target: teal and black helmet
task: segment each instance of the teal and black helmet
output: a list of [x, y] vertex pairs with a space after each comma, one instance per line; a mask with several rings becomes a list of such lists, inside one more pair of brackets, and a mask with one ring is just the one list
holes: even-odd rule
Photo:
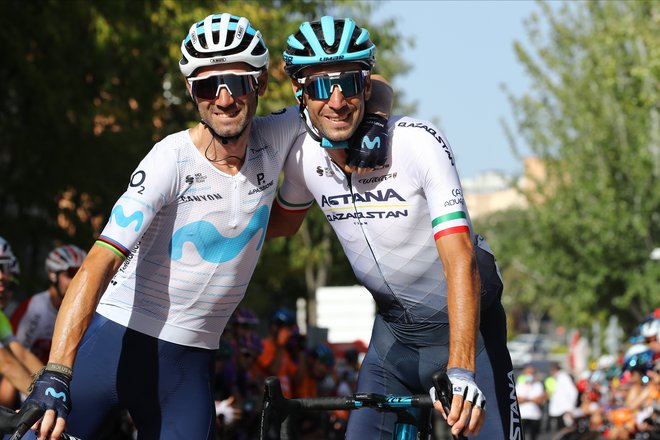
[[375, 55], [376, 47], [370, 39], [368, 31], [357, 26], [351, 18], [335, 19], [330, 16], [324, 16], [320, 20], [302, 23], [296, 33], [288, 37], [287, 48], [283, 55], [286, 73], [292, 77], [298, 77], [301, 70], [307, 67], [311, 66], [341, 62], [357, 62], [363, 64], [366, 70], [371, 70], [375, 63]]

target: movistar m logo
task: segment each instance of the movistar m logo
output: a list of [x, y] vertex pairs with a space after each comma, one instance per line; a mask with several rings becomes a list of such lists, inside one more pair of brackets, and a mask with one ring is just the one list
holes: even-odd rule
[[135, 229], [136, 233], [140, 229], [143, 223], [144, 219], [144, 214], [139, 210], [133, 213], [127, 217], [124, 213], [123, 207], [120, 205], [116, 205], [113, 209], [110, 216], [110, 221], [114, 218], [118, 225], [124, 228], [128, 227], [134, 222], [136, 222]]
[[172, 260], [180, 260], [183, 255], [183, 245], [188, 242], [192, 243], [201, 257], [206, 261], [214, 263], [221, 263], [229, 261], [238, 256], [255, 235], [261, 234], [256, 250], [260, 250], [264, 240], [269, 214], [269, 208], [264, 205], [257, 210], [246, 227], [237, 237], [224, 237], [213, 224], [207, 221], [199, 221], [188, 224], [177, 230], [172, 237], [169, 248], [169, 252]]
[[379, 149], [381, 144], [380, 137], [381, 136], [377, 136], [372, 140], [370, 140], [366, 135], [363, 139], [362, 144], [362, 149], [366, 148], [371, 150], [375, 148]]
[[48, 388], [47, 388], [44, 394], [49, 395], [55, 398], [60, 399], [66, 402], [66, 395], [63, 391], [61, 392], [56, 392], [54, 388], [50, 387]]

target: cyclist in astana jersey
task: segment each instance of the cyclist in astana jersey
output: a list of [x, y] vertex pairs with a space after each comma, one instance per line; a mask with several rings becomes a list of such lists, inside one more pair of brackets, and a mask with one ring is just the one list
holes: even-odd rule
[[[182, 57], [179, 66], [202, 120], [194, 128], [170, 135], [154, 146], [130, 177], [127, 190], [114, 205], [109, 220], [67, 292], [57, 318], [49, 361], [28, 399], [46, 409], [39, 428], [39, 437], [43, 439], [52, 428], [52, 438], [57, 438], [67, 425], [72, 436], [95, 438], [105, 421], [124, 408], [128, 410], [142, 439], [214, 439], [214, 408], [211, 381], [215, 350], [228, 319], [243, 296], [261, 250], [280, 171], [291, 146], [305, 131], [295, 110], [287, 109], [263, 118], [254, 119], [258, 97], [265, 93], [268, 77], [268, 51], [258, 31], [245, 18], [218, 13], [192, 25], [181, 45]], [[358, 157], [366, 156], [356, 147], [352, 149]]]
[[[290, 235], [297, 230], [314, 199], [334, 229], [359, 281], [372, 293], [378, 308], [370, 345], [359, 374], [357, 391], [390, 394], [416, 394], [430, 389], [432, 372], [446, 368], [453, 385], [454, 396], [448, 420], [454, 434], [462, 432], [485, 439], [518, 439], [522, 438], [510, 359], [506, 346], [506, 320], [499, 300], [501, 286], [494, 260], [482, 239], [473, 233], [452, 151], [445, 137], [429, 122], [401, 116], [382, 123], [389, 128], [390, 149], [384, 137], [366, 139], [373, 149], [383, 149], [383, 167], [366, 174], [345, 173], [342, 168], [343, 156], [332, 149], [319, 147], [318, 138], [324, 137], [336, 142], [351, 136], [361, 118], [361, 106], [368, 97], [368, 75], [373, 65], [373, 50], [367, 34], [350, 19], [337, 20], [325, 16], [319, 21], [302, 24], [296, 34], [290, 36], [284, 60], [302, 111], [318, 133], [291, 149], [284, 171], [285, 175], [269, 225], [268, 236]], [[391, 439], [396, 415], [365, 409], [351, 413], [347, 430], [347, 439]]]

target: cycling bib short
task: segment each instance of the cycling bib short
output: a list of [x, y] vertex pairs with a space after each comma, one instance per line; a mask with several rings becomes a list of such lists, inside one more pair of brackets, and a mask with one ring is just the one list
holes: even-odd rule
[[[521, 435], [511, 364], [506, 345], [506, 323], [499, 299], [501, 290], [491, 276], [497, 272], [494, 262], [482, 272], [482, 260], [488, 262], [487, 246], [474, 235], [451, 148], [439, 130], [428, 122], [406, 117], [389, 119], [391, 146], [384, 168], [360, 175], [345, 175], [318, 144], [309, 137], [292, 149], [285, 165], [285, 177], [276, 202], [285, 210], [307, 210], [315, 200], [332, 226], [359, 281], [370, 291], [376, 302], [379, 314], [366, 358], [360, 372], [358, 392], [426, 393], [430, 387], [431, 374], [446, 365], [448, 354], [448, 339], [447, 284], [435, 242], [444, 235], [468, 232], [478, 245], [477, 255], [484, 280], [496, 288], [482, 289], [481, 349], [477, 358], [477, 381], [486, 394], [488, 405], [486, 425], [480, 439], [519, 439]], [[347, 438], [388, 438], [392, 431], [393, 418], [367, 409], [351, 412]], [[425, 338], [432, 342], [420, 345], [418, 338]]]

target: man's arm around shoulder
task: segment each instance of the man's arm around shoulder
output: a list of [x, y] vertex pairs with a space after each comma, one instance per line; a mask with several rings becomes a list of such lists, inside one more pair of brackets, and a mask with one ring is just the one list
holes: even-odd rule
[[283, 208], [275, 201], [271, 210], [266, 236], [266, 239], [284, 236], [287, 237], [294, 235], [299, 229], [303, 222], [308, 210], [287, 210]]

